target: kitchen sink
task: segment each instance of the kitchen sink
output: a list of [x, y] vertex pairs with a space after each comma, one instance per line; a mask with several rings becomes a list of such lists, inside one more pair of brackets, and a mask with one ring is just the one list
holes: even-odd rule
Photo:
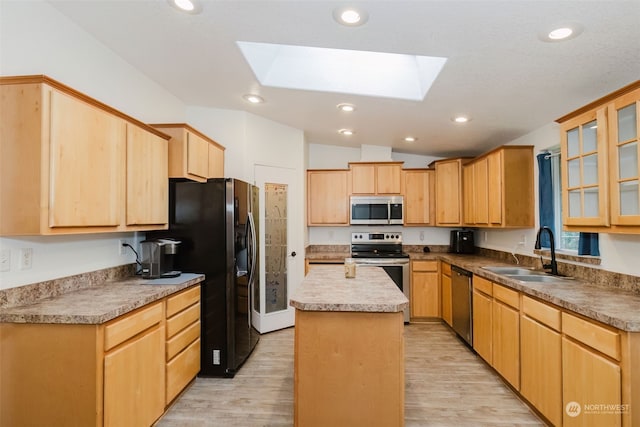
[[509, 278], [523, 282], [549, 283], [559, 283], [564, 282], [572, 279], [567, 277], [555, 276], [547, 275], [543, 274], [536, 274], [514, 275], [507, 275]]
[[543, 272], [521, 267], [496, 266], [489, 266], [487, 267], [482, 267], [482, 268], [497, 274], [504, 275], [510, 275], [508, 276], [517, 275], [539, 275], [546, 274]]

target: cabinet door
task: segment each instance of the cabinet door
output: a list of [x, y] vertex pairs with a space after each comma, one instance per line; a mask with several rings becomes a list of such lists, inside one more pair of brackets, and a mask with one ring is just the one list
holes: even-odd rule
[[488, 208], [488, 222], [492, 225], [499, 225], [503, 223], [502, 212], [503, 208], [502, 203], [504, 189], [503, 185], [502, 160], [502, 151], [497, 151], [487, 156]]
[[493, 318], [492, 321], [493, 366], [515, 389], [519, 390], [520, 386], [520, 367], [519, 312], [508, 306], [494, 299], [492, 307]]
[[307, 204], [308, 225], [348, 225], [349, 221], [348, 170], [315, 170], [307, 172], [307, 194], [308, 206]]
[[187, 173], [199, 177], [206, 179], [208, 175], [209, 163], [208, 157], [209, 153], [209, 142], [197, 135], [191, 132], [187, 132]]
[[444, 274], [441, 276], [442, 304], [442, 308], [441, 306], [443, 320], [450, 326], [452, 325], [452, 299], [451, 276]]
[[[563, 425], [567, 427], [576, 426], [584, 426], [595, 427], [604, 426], [613, 427], [621, 425], [621, 414], [616, 411], [610, 411], [599, 409], [608, 405], [621, 405], [621, 371], [618, 365], [563, 336], [562, 344], [563, 409], [565, 408], [563, 415]], [[586, 405], [595, 406], [591, 411]]]
[[473, 163], [474, 173], [474, 190], [475, 212], [475, 222], [479, 225], [488, 225], [489, 221], [489, 210], [488, 199], [489, 195], [488, 180], [488, 163], [487, 156]]
[[640, 88], [618, 99], [609, 106], [608, 113], [610, 136], [611, 194], [611, 223], [617, 225], [640, 225], [640, 141], [639, 137], [640, 121]]
[[440, 295], [438, 283], [438, 277], [437, 272], [413, 272], [411, 283], [411, 317], [440, 317]]
[[214, 144], [209, 143], [208, 148], [208, 178], [224, 178], [224, 149]]
[[554, 425], [558, 426], [562, 424], [563, 407], [562, 402], [562, 367], [561, 334], [523, 315], [521, 319], [521, 393], [530, 402]]
[[462, 172], [463, 182], [463, 219], [465, 224], [474, 225], [476, 221], [475, 212], [475, 199], [474, 176], [474, 168], [472, 164], [463, 166]]
[[473, 294], [473, 347], [482, 358], [490, 364], [492, 364], [492, 346], [492, 332], [493, 315], [492, 308], [492, 298], [484, 294], [479, 292], [474, 289]]
[[164, 333], [164, 328], [154, 328], [141, 337], [126, 343], [106, 355], [104, 359], [104, 427], [135, 426], [148, 426], [153, 424], [164, 412], [165, 394]]
[[461, 181], [462, 177], [461, 164], [460, 159], [437, 162], [435, 167], [436, 171], [436, 224], [448, 226], [461, 225], [462, 216], [461, 211], [462, 204], [461, 201]]
[[401, 166], [396, 164], [390, 165], [381, 164], [376, 166], [376, 190], [377, 194], [401, 194]]
[[606, 153], [607, 133], [606, 107], [577, 116], [561, 125], [561, 140], [563, 216], [563, 224], [570, 226], [609, 226], [609, 216], [607, 186], [607, 157]]
[[168, 224], [168, 142], [164, 139], [135, 125], [127, 124], [127, 174], [126, 221], [127, 225], [137, 225]]
[[56, 90], [50, 92], [49, 175], [49, 227], [118, 226], [123, 202], [122, 190], [125, 159], [125, 142], [126, 132], [124, 120]]
[[405, 225], [431, 225], [435, 222], [434, 215], [434, 205], [433, 201], [434, 195], [434, 172], [427, 170], [403, 170], [404, 180]]
[[374, 164], [352, 164], [350, 165], [352, 177], [352, 194], [376, 194], [376, 169]]

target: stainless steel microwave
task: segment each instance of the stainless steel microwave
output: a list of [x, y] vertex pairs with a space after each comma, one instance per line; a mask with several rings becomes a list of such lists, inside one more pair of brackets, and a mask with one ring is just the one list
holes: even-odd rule
[[403, 225], [403, 196], [350, 196], [350, 225]]

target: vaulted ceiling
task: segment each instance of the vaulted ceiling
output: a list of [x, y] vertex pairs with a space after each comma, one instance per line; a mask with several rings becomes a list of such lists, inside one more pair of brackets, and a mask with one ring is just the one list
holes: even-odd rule
[[[356, 147], [365, 144], [391, 146], [396, 151], [435, 156], [474, 155], [510, 141], [612, 91], [640, 78], [640, 1], [517, 1], [341, 1], [200, 0], [201, 13], [189, 14], [178, 11], [165, 0], [97, 0], [85, 1], [49, 0], [52, 5], [154, 81], [189, 105], [242, 110], [303, 130], [308, 142]], [[262, 86], [242, 54], [237, 41], [441, 57], [448, 59], [423, 100], [414, 100]], [[332, 15], [335, 9], [351, 5], [358, 7], [369, 15], [365, 24], [353, 27], [338, 24]], [[576, 25], [582, 32], [576, 37], [558, 43], [542, 40], [552, 27]], [[259, 94], [266, 102], [249, 105], [242, 96], [249, 93]], [[335, 107], [342, 102], [356, 105], [356, 112], [344, 113]], [[460, 126], [450, 120], [461, 113], [470, 117], [471, 121]], [[346, 127], [356, 131], [347, 137], [337, 131]], [[409, 135], [419, 138], [415, 143], [402, 142]], [[380, 85], [393, 83], [393, 76], [380, 80]]]

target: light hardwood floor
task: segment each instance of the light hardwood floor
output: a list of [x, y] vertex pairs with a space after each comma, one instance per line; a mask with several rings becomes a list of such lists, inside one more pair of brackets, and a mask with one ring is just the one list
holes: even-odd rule
[[[475, 355], [465, 347], [447, 327], [438, 323], [406, 325], [405, 330], [406, 375], [405, 426], [544, 426], [543, 422]], [[198, 378], [157, 424], [158, 427], [191, 427], [232, 426], [236, 427], [291, 426], [293, 422], [293, 328], [263, 335], [254, 352], [233, 379]]]

